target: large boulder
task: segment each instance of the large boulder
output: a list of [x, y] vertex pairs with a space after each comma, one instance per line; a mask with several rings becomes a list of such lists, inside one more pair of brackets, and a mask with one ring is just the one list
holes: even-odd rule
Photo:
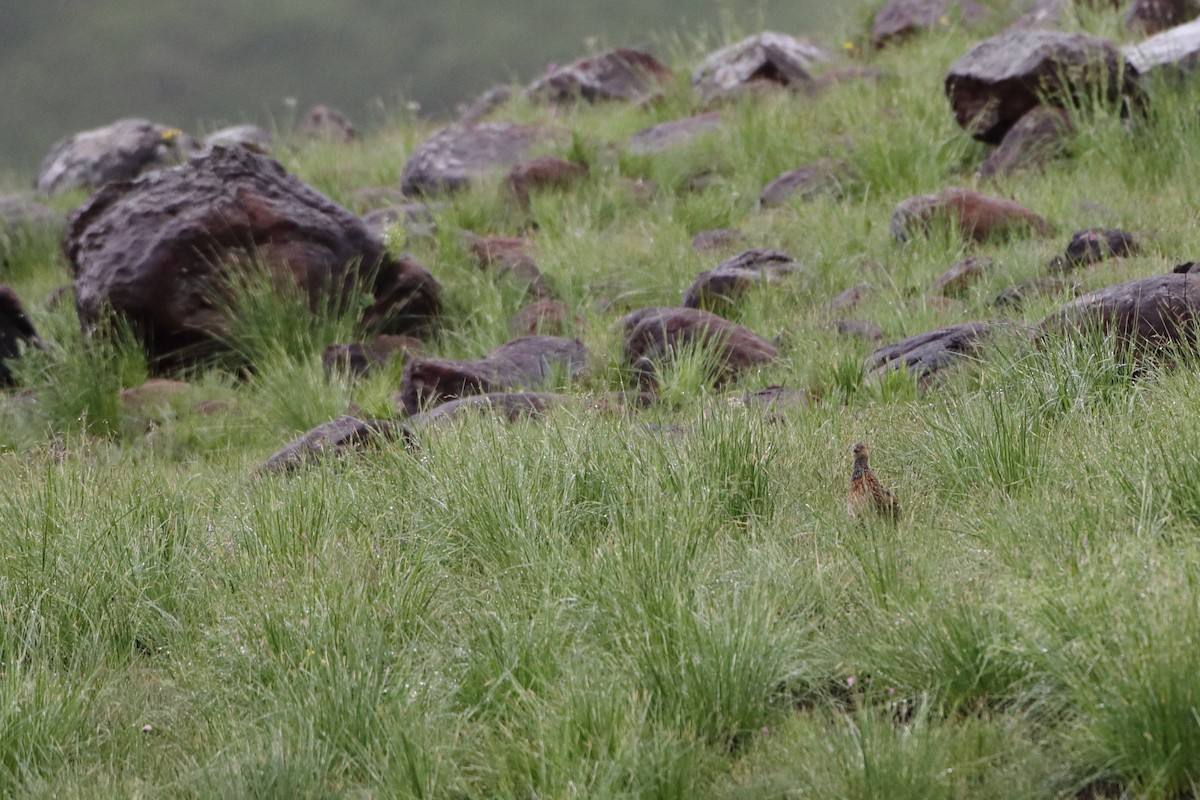
[[265, 268], [276, 279], [293, 280], [315, 305], [328, 299], [329, 290], [342, 296], [356, 289], [373, 295], [376, 301], [367, 311], [370, 323], [385, 333], [406, 333], [422, 328], [438, 313], [440, 288], [432, 276], [411, 258], [393, 259], [357, 217], [293, 176], [268, 157], [237, 147], [217, 148], [179, 167], [159, 171], [128, 182], [109, 183], [71, 214], [62, 246], [73, 270], [77, 311], [84, 326], [95, 326], [108, 308], [132, 322], [155, 368], [170, 369], [222, 351], [230, 282], [250, 269]]
[[8, 286], [0, 284], [0, 386], [9, 386], [15, 381], [8, 363], [20, 356], [22, 347], [34, 344], [39, 341], [36, 331], [16, 293]]
[[876, 381], [889, 370], [903, 368], [923, 386], [928, 386], [943, 370], [975, 355], [992, 332], [989, 323], [977, 322], [953, 325], [926, 332], [880, 348], [867, 357], [864, 364], [868, 381]]
[[535, 388], [545, 384], [556, 376], [575, 376], [585, 367], [586, 349], [579, 340], [548, 336], [526, 336], [507, 342], [476, 361], [464, 361], [417, 357], [407, 363], [402, 378], [400, 402], [406, 413], [414, 414], [452, 398], [501, 391], [516, 388]]
[[904, 38], [918, 32], [949, 25], [953, 15], [968, 24], [976, 23], [987, 17], [989, 12], [986, 7], [971, 0], [889, 0], [876, 15], [873, 22], [871, 41], [878, 48], [891, 41]]
[[1094, 332], [1113, 336], [1118, 344], [1132, 347], [1142, 354], [1170, 345], [1196, 346], [1196, 327], [1200, 320], [1200, 275], [1170, 273], [1136, 279], [1081, 295], [1060, 309], [1041, 320], [1039, 327], [1043, 334]]
[[832, 59], [831, 54], [823, 48], [787, 35], [768, 31], [751, 36], [710, 54], [694, 71], [690, 81], [704, 102], [761, 85], [795, 88], [803, 88], [811, 83], [813, 66]]
[[719, 384], [750, 368], [767, 364], [777, 357], [777, 350], [770, 342], [747, 328], [728, 321], [712, 313], [698, 309], [675, 307], [653, 307], [625, 314], [620, 323], [624, 331], [623, 360], [633, 371], [640, 384], [647, 386], [656, 386], [659, 363], [689, 348], [705, 348], [714, 358], [715, 381]]
[[1200, 60], [1200, 19], [1161, 32], [1139, 43], [1125, 46], [1122, 51], [1126, 60], [1141, 76], [1159, 70], [1186, 72], [1192, 70]]
[[1128, 69], [1120, 51], [1111, 42], [1084, 34], [1071, 34], [1054, 31], [1032, 30], [1005, 33], [979, 43], [952, 66], [945, 80], [945, 89], [958, 124], [979, 140], [997, 144], [1018, 120], [1038, 104], [1067, 106], [1097, 97], [1113, 102], [1135, 93], [1132, 71]]
[[1030, 232], [1040, 235], [1049, 235], [1054, 230], [1043, 218], [1014, 201], [988, 196], [968, 189], [950, 188], [935, 194], [915, 196], [902, 201], [894, 209], [889, 229], [897, 241], [904, 242], [919, 234], [926, 234], [934, 226], [951, 226], [965, 239], [983, 242], [995, 238], [1002, 238]]
[[534, 144], [552, 136], [548, 130], [540, 126], [493, 122], [474, 124], [452, 124], [435, 133], [412, 153], [402, 172], [401, 187], [405, 195], [412, 196], [459, 190], [474, 182], [502, 172], [528, 156]]
[[190, 152], [196, 149], [195, 141], [174, 128], [143, 119], [131, 118], [120, 120], [104, 127], [78, 133], [57, 142], [43, 161], [35, 181], [35, 189], [50, 194], [81, 188], [99, 187], [108, 182], [129, 180], [148, 170], [178, 163]]
[[565, 66], [552, 69], [527, 87], [526, 94], [531, 100], [559, 104], [569, 104], [582, 100], [593, 102], [608, 100], [638, 101], [652, 95], [670, 81], [673, 75], [671, 69], [647, 52], [628, 49], [618, 49], [583, 58]]
[[756, 248], [742, 253], [720, 263], [717, 267], [699, 274], [684, 294], [683, 307], [700, 308], [720, 313], [751, 286], [777, 282], [783, 277], [802, 269], [788, 254], [777, 250], [765, 248]]

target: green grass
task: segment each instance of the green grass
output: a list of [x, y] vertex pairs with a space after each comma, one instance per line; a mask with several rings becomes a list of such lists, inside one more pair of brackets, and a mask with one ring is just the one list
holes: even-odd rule
[[[897, 245], [887, 230], [892, 207], [909, 194], [968, 184], [987, 150], [954, 126], [940, 83], [946, 67], [976, 40], [952, 25], [909, 46], [843, 55], [889, 72], [885, 81], [843, 85], [820, 96], [762, 95], [730, 102], [725, 132], [663, 157], [629, 156], [622, 145], [634, 131], [697, 110], [682, 77], [656, 107], [577, 107], [552, 114], [563, 135], [546, 150], [588, 162], [588, 179], [515, 210], [494, 180], [438, 201], [434, 238], [389, 233], [389, 248], [409, 251], [444, 284], [445, 321], [424, 342], [427, 355], [475, 359], [511, 338], [509, 319], [529, 300], [522, 285], [475, 266], [457, 230], [530, 238], [547, 283], [581, 320], [571, 330], [590, 350], [586, 371], [552, 381], [572, 398], [545, 418], [508, 423], [480, 414], [419, 431], [415, 448], [398, 441], [284, 476], [257, 475], [255, 467], [290, 438], [339, 414], [395, 418], [400, 363], [365, 378], [323, 372], [322, 347], [361, 338], [355, 296], [316, 306], [255, 274], [230, 294], [229, 359], [139, 392], [150, 370], [130, 333], [119, 325], [85, 336], [70, 305], [42, 304], [67, 271], [49, 239], [15, 236], [3, 241], [3, 278], [24, 298], [44, 343], [17, 362], [18, 384], [0, 399], [0, 796], [594, 798], [1189, 798], [1200, 784], [1198, 622], [1200, 475], [1197, 359], [1179, 352], [1139, 366], [1103, 335], [1031, 338], [1032, 328], [1067, 297], [1032, 297], [984, 350], [926, 388], [901, 369], [867, 377], [862, 360], [876, 346], [831, 332], [837, 316], [876, 321], [888, 342], [948, 324], [1003, 318], [989, 301], [1004, 287], [1039, 276], [1075, 228], [1119, 224], [1143, 242], [1139, 256], [1103, 262], [1070, 275], [1084, 291], [1168, 270], [1200, 249], [1194, 224], [1195, 86], [1153, 85], [1147, 114], [1126, 123], [1098, 102], [1077, 110], [1069, 156], [1002, 186], [1058, 226], [1054, 237], [965, 246], [949, 231]], [[730, 317], [778, 344], [779, 359], [718, 386], [710, 350], [680, 347], [658, 366], [659, 399], [648, 409], [617, 409], [607, 394], [632, 388], [616, 321], [629, 309], [678, 303], [691, 278], [727, 256], [691, 252], [690, 237], [709, 227], [738, 227], [749, 244], [788, 251], [806, 270], [741, 296]], [[288, 169], [345, 203], [360, 186], [390, 184], [429, 128], [398, 114], [394, 128], [352, 147], [285, 141], [279, 151]], [[838, 194], [756, 210], [760, 188], [788, 168], [832, 155], [855, 171]], [[876, 472], [902, 503], [898, 523], [850, 523], [845, 508], [852, 443], [868, 442]], [[933, 278], [969, 253], [993, 258], [994, 267], [960, 298], [943, 303], [927, 296]], [[806, 391], [807, 403], [767, 410], [741, 401], [744, 394], [775, 384]], [[1116, 36], [1118, 12], [1093, 9], [1068, 14], [1069, 26]], [[876, 287], [854, 310], [834, 314], [828, 301], [864, 280]], [[503, 118], [544, 122], [550, 113], [517, 100]], [[702, 51], [677, 39], [675, 58], [684, 75]]]

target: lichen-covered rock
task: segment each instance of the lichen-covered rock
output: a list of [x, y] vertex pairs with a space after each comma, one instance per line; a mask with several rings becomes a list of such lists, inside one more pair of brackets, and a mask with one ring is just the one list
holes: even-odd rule
[[1153, 35], [1193, 19], [1200, 13], [1200, 4], [1194, 0], [1133, 0], [1126, 15], [1125, 24], [1128, 29], [1146, 34]]
[[230, 281], [249, 270], [265, 269], [277, 280], [292, 279], [315, 305], [360, 289], [375, 297], [365, 316], [380, 332], [407, 333], [425, 327], [440, 311], [440, 287], [430, 274], [409, 257], [392, 258], [354, 215], [291, 175], [270, 158], [237, 147], [216, 148], [183, 166], [154, 172], [129, 182], [109, 183], [71, 214], [62, 246], [74, 273], [75, 305], [84, 326], [95, 326], [108, 308], [132, 322], [154, 369], [173, 369], [224, 351]]
[[987, 323], [976, 322], [953, 325], [926, 332], [880, 348], [866, 358], [864, 365], [868, 380], [877, 380], [888, 370], [904, 368], [923, 386], [928, 386], [940, 372], [976, 354], [980, 346], [990, 335], [992, 326]]
[[982, 241], [1024, 234], [1050, 235], [1054, 230], [1044, 219], [1015, 201], [984, 195], [969, 189], [949, 188], [935, 194], [915, 196], [902, 201], [894, 210], [890, 225], [891, 234], [898, 242], [904, 242], [918, 234], [925, 234], [934, 226], [952, 226], [967, 240]]
[[493, 350], [479, 360], [465, 361], [420, 357], [411, 359], [405, 367], [399, 400], [407, 413], [414, 414], [452, 398], [522, 388], [537, 388], [556, 376], [571, 377], [582, 371], [586, 362], [586, 348], [579, 340], [548, 336], [528, 336], [515, 339]]
[[438, 131], [415, 150], [405, 165], [401, 178], [401, 187], [406, 197], [459, 190], [476, 181], [501, 172], [528, 156], [533, 145], [550, 137], [550, 132], [542, 126], [492, 122], [471, 125], [453, 124]]
[[1037, 106], [1028, 112], [1007, 132], [997, 148], [986, 159], [980, 171], [981, 178], [992, 178], [1005, 176], [1020, 170], [1039, 167], [1063, 152], [1065, 148], [1065, 139], [1074, 129], [1066, 110], [1051, 107]]
[[107, 126], [78, 133], [57, 142], [43, 161], [35, 182], [35, 188], [42, 192], [53, 194], [73, 189], [99, 187], [109, 182], [130, 180], [145, 171], [178, 163], [196, 149], [196, 142], [175, 128], [136, 118], [119, 120]]
[[1121, 53], [1112, 43], [1086, 34], [1034, 30], [1005, 33], [988, 39], [978, 44], [951, 67], [945, 81], [945, 89], [958, 124], [978, 139], [995, 144], [1030, 110], [1039, 105], [1069, 106], [1096, 97], [1112, 102], [1136, 93], [1132, 71], [1127, 69]]
[[835, 159], [821, 159], [815, 162], [785, 172], [766, 186], [760, 194], [759, 202], [762, 207], [774, 207], [782, 205], [795, 196], [807, 201], [821, 194], [836, 193], [842, 183], [851, 176], [845, 162]]
[[625, 333], [623, 345], [623, 361], [632, 368], [636, 378], [643, 386], [656, 386], [659, 363], [688, 348], [703, 348], [712, 354], [715, 382], [719, 384], [750, 368], [767, 364], [777, 358], [777, 350], [770, 342], [747, 328], [735, 324], [707, 311], [678, 307], [654, 307], [639, 310], [626, 315], [619, 322]]
[[1125, 46], [1122, 51], [1126, 60], [1141, 77], [1160, 70], [1186, 72], [1192, 71], [1200, 60], [1200, 20], [1196, 20], [1163, 31], [1139, 43]]
[[968, 256], [952, 265], [934, 281], [930, 288], [932, 294], [950, 297], [959, 297], [966, 293], [969, 287], [981, 279], [994, 264], [993, 260], [989, 258], [976, 256]]
[[705, 102], [761, 84], [790, 88], [802, 88], [812, 81], [812, 67], [833, 58], [828, 51], [811, 43], [783, 34], [768, 31], [757, 34], [710, 54], [695, 70], [691, 79], [694, 88]]
[[980, 22], [990, 14], [988, 8], [971, 0], [889, 0], [874, 18], [871, 36], [872, 43], [878, 48], [890, 42], [907, 37], [917, 32], [949, 26], [954, 19], [960, 19], [968, 25]]
[[206, 136], [203, 141], [205, 147], [223, 146], [241, 146], [259, 153], [268, 154], [273, 146], [273, 137], [271, 133], [258, 126], [250, 124], [245, 124], [222, 128]]
[[1119, 345], [1132, 347], [1138, 354], [1148, 354], [1166, 346], [1179, 345], [1193, 350], [1197, 345], [1196, 327], [1200, 322], [1200, 275], [1171, 273], [1132, 280], [1082, 295], [1038, 323], [1044, 335], [1077, 332], [1094, 332], [1113, 336]]
[[336, 457], [363, 450], [370, 446], [398, 438], [411, 439], [411, 432], [399, 422], [388, 420], [363, 420], [348, 416], [342, 416], [316, 427], [285, 445], [258, 468], [258, 474], [270, 474], [290, 472], [332, 456]]
[[618, 49], [583, 58], [563, 67], [555, 68], [533, 82], [526, 90], [526, 94], [531, 100], [562, 105], [584, 100], [588, 102], [607, 101], [640, 101], [660, 90], [673, 76], [671, 69], [647, 52], [629, 49]]

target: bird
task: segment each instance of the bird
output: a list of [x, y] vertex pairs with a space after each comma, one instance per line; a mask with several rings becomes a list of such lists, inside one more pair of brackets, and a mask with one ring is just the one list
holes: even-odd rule
[[864, 443], [859, 442], [852, 446], [853, 462], [849, 492], [847, 500], [847, 511], [851, 521], [863, 523], [871, 513], [882, 517], [893, 523], [898, 520], [900, 513], [899, 503], [894, 494], [880, 483], [869, 464], [869, 451]]

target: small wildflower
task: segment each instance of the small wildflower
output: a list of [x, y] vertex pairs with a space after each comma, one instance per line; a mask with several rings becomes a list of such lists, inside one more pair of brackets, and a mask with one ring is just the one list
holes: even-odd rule
[[949, 16], [943, 15], [938, 18], [938, 23], [943, 26], [948, 26], [950, 23]]
[[183, 132], [177, 128], [171, 128], [163, 131], [160, 135], [160, 139], [165, 143], [173, 143]]
[[760, 731], [761, 735], [765, 736], [769, 736], [770, 735], [770, 731], [769, 727], [765, 726], [763, 726]]
[[305, 657], [310, 657], [314, 655], [315, 654], [315, 650], [308, 648], [305, 652]]
[[850, 41], [846, 40], [843, 45], [843, 48], [847, 51], [853, 51], [855, 48], [854, 44]]
[[852, 688], [856, 685], [857, 681], [856, 676], [848, 676], [846, 679], [846, 684], [848, 688]]
[[141, 729], [143, 733], [148, 734], [153, 733], [155, 728], [150, 724], [145, 724]]

